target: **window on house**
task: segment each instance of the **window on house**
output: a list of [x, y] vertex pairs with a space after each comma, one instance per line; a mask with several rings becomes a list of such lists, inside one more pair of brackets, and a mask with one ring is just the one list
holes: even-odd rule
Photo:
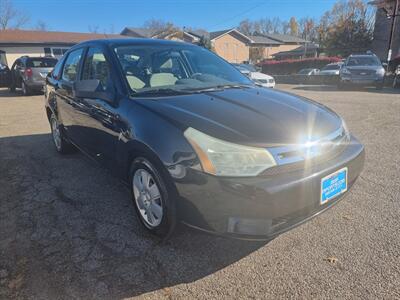
[[61, 56], [65, 54], [68, 50], [67, 48], [52, 48], [51, 51], [52, 49], [52, 54], [55, 56]]
[[45, 56], [51, 56], [52, 55], [51, 48], [47, 47], [45, 47], [44, 50]]

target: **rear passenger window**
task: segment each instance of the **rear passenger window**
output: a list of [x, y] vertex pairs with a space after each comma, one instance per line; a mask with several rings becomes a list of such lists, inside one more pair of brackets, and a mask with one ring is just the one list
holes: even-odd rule
[[69, 82], [74, 82], [75, 80], [76, 82], [79, 65], [79, 63], [81, 59], [83, 51], [83, 49], [79, 49], [70, 53], [67, 58], [65, 62], [62, 75], [62, 79]]
[[87, 54], [84, 64], [82, 75], [82, 80], [96, 79], [100, 81], [102, 85], [104, 92], [109, 88], [111, 84], [111, 80], [109, 67], [105, 57], [101, 49], [95, 48], [90, 48]]

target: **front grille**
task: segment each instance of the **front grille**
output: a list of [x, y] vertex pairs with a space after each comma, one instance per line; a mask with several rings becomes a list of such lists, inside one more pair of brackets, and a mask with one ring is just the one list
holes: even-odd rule
[[272, 147], [268, 149], [273, 156], [277, 164], [276, 167], [267, 170], [262, 174], [268, 175], [297, 170], [302, 169], [309, 169], [314, 165], [322, 161], [326, 161], [335, 157], [342, 152], [347, 144], [349, 137], [345, 129], [342, 127], [339, 129], [318, 141], [314, 141], [311, 145], [292, 145], [277, 147]]
[[371, 70], [367, 69], [368, 70], [350, 70], [350, 72], [352, 75], [363, 76], [368, 76], [375, 75], [376, 71], [375, 70]]

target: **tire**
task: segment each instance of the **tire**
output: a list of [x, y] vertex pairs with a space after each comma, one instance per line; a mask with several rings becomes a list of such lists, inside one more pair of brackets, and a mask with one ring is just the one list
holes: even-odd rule
[[378, 90], [382, 90], [384, 86], [384, 83], [382, 82], [377, 84], [376, 83], [375, 88]]
[[22, 79], [21, 86], [22, 92], [24, 96], [28, 96], [32, 93], [31, 92], [29, 88], [23, 80]]
[[133, 203], [138, 217], [141, 223], [147, 231], [163, 239], [168, 239], [172, 234], [176, 226], [177, 221], [176, 206], [177, 193], [175, 187], [161, 163], [157, 163], [143, 156], [139, 156], [134, 159], [131, 166], [129, 176]]
[[400, 78], [399, 80], [398, 76], [396, 76], [393, 81], [393, 88], [399, 88], [400, 86]]
[[73, 152], [75, 149], [72, 144], [71, 144], [65, 139], [62, 128], [61, 127], [56, 116], [52, 114], [49, 121], [50, 123], [52, 138], [54, 144], [57, 152], [61, 154], [67, 154]]

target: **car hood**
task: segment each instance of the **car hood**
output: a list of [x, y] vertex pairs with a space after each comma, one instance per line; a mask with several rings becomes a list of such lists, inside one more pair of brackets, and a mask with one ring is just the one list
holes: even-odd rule
[[339, 69], [335, 70], [322, 70], [318, 73], [323, 75], [326, 74], [330, 75], [330, 74], [334, 75], [339, 74], [340, 70]]
[[376, 66], [346, 66], [346, 70], [347, 69], [351, 71], [352, 70], [356, 71], [357, 70], [361, 70], [359, 71], [364, 70], [375, 71], [381, 69], [383, 69], [383, 66], [379, 66], [380, 65]]
[[250, 77], [253, 79], [273, 79], [273, 77], [263, 73], [257, 72], [251, 72]]
[[144, 106], [167, 119], [184, 130], [189, 127], [196, 129], [216, 138], [240, 144], [256, 146], [275, 146], [303, 142], [307, 140], [316, 140], [333, 132], [341, 127], [341, 119], [332, 111], [324, 106], [310, 100], [284, 92], [267, 90], [260, 88], [246, 88], [242, 89], [227, 89], [222, 91], [155, 98], [137, 99]]

